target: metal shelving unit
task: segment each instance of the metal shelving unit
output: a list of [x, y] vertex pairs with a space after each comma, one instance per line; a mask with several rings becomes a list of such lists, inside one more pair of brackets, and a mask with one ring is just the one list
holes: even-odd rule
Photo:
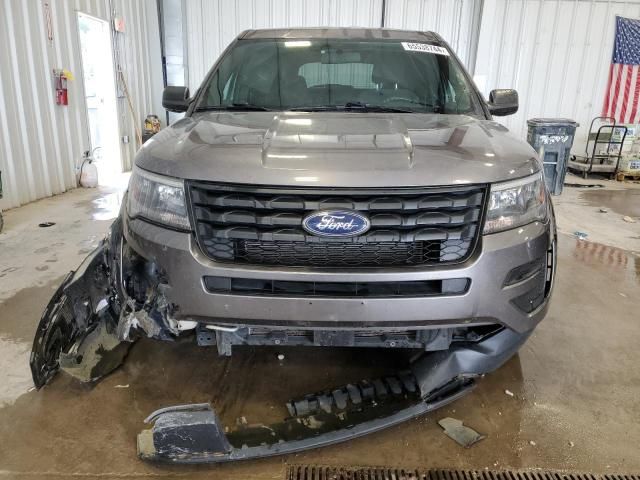
[[590, 124], [589, 134], [584, 156], [572, 156], [568, 164], [568, 169], [582, 174], [583, 178], [587, 178], [588, 174], [593, 173], [607, 174], [613, 179], [618, 171], [623, 146], [628, 130], [626, 126], [616, 124], [616, 120], [612, 117], [595, 117]]

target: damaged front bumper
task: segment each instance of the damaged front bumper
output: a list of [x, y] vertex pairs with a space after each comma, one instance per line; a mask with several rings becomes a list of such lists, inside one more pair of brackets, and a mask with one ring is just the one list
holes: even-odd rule
[[461, 397], [474, 387], [474, 379], [499, 367], [516, 352], [529, 336], [505, 329], [481, 342], [466, 346], [456, 346], [447, 351], [426, 353], [411, 365], [410, 370], [389, 377], [347, 385], [321, 394], [311, 395], [287, 403], [289, 417], [279, 423], [268, 425], [244, 425], [232, 431], [227, 431], [209, 404], [195, 404], [164, 408], [151, 414], [145, 422], [153, 423], [153, 427], [140, 433], [137, 440], [138, 454], [142, 459], [181, 463], [214, 463], [257, 458], [290, 453], [337, 443], [384, 429], [436, 409]]
[[75, 272], [69, 273], [48, 304], [42, 316], [36, 332], [30, 359], [30, 364], [34, 385], [39, 389], [51, 380], [61, 368], [79, 380], [85, 382], [95, 381], [118, 366], [127, 354], [129, 344], [118, 340], [115, 334], [119, 309], [111, 278], [113, 272], [108, 268], [107, 250], [106, 245], [109, 240], [104, 240], [97, 249], [92, 252]]
[[171, 309], [165, 298], [161, 274], [152, 262], [144, 262], [125, 245], [122, 234], [122, 224], [119, 218], [112, 226], [108, 235], [84, 261], [76, 271], [69, 273], [48, 304], [42, 316], [35, 334], [30, 363], [34, 385], [39, 389], [50, 381], [60, 369], [82, 382], [94, 382], [112, 371], [122, 363], [132, 343], [141, 335], [168, 340], [178, 333], [172, 322]]
[[[157, 410], [146, 421], [154, 425], [138, 435], [138, 454], [143, 459], [180, 463], [223, 462], [289, 453], [336, 443], [383, 429], [438, 408], [462, 396], [472, 388], [476, 378], [496, 369], [517, 351], [531, 333], [502, 327], [479, 341], [452, 344], [448, 349], [424, 353], [410, 365], [408, 370], [389, 377], [346, 385], [328, 392], [311, 395], [288, 403], [288, 416], [279, 423], [267, 425], [243, 425], [229, 432], [209, 404], [184, 405]], [[61, 369], [83, 382], [94, 382], [122, 364], [132, 342], [140, 335], [169, 340], [179, 335], [176, 306], [171, 303], [166, 275], [152, 260], [144, 259], [127, 246], [119, 218], [107, 237], [76, 271], [69, 274], [48, 305], [38, 326], [31, 356], [31, 367], [35, 386], [40, 389]]]

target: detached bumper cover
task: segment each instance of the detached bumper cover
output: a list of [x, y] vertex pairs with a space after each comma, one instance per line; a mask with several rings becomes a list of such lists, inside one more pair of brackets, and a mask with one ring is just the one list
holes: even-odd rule
[[213, 409], [207, 404], [183, 405], [161, 409], [151, 414], [145, 422], [153, 423], [153, 427], [140, 433], [137, 440], [138, 454], [142, 459], [180, 463], [214, 463], [257, 458], [290, 453], [337, 443], [384, 429], [436, 409], [463, 396], [474, 386], [474, 379], [499, 367], [518, 350], [530, 334], [519, 334], [506, 329], [479, 343], [454, 347], [448, 351], [425, 354], [411, 366], [411, 370], [397, 377], [390, 377], [364, 385], [348, 385], [329, 394], [309, 397], [299, 402], [291, 402], [290, 411], [293, 415], [280, 423], [269, 425], [245, 426], [227, 433]]

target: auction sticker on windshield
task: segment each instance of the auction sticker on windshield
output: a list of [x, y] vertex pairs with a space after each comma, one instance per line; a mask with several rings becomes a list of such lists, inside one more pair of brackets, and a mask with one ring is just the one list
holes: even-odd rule
[[446, 48], [440, 46], [423, 43], [401, 42], [404, 49], [408, 51], [415, 51], [435, 54], [449, 56], [449, 53]]

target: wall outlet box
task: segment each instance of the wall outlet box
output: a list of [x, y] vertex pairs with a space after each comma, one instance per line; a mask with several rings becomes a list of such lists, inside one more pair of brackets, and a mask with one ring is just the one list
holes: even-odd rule
[[128, 135], [124, 135], [123, 137], [122, 135], [122, 143], [127, 144], [129, 143], [129, 137]]

